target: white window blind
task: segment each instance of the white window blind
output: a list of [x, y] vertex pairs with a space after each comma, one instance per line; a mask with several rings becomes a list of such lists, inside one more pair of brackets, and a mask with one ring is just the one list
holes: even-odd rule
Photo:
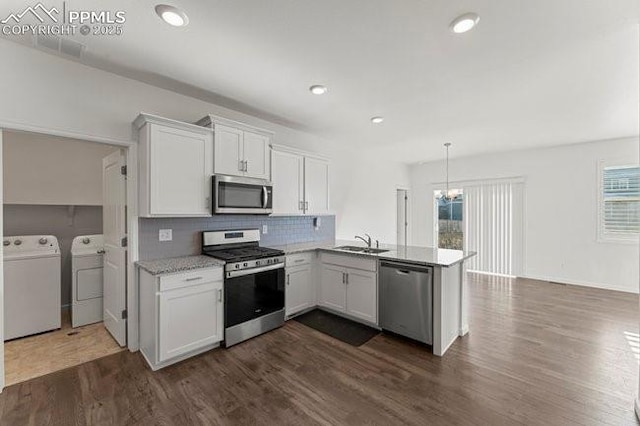
[[523, 262], [523, 241], [524, 183], [520, 180], [466, 184], [464, 190], [465, 250], [475, 251], [479, 254], [468, 261], [468, 270], [493, 274], [513, 276], [521, 275]]
[[601, 168], [600, 219], [600, 237], [604, 239], [635, 239], [640, 233], [640, 166], [610, 166]]

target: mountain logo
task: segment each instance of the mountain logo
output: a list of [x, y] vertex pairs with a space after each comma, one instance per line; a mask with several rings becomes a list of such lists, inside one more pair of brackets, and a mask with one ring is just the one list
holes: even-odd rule
[[40, 23], [44, 23], [47, 16], [50, 19], [55, 23], [57, 23], [57, 17], [53, 14], [59, 14], [59, 10], [54, 7], [48, 9], [41, 3], [39, 3], [34, 6], [29, 6], [20, 13], [16, 14], [12, 13], [8, 16], [4, 20], [0, 21], [3, 24], [8, 24], [12, 20], [17, 24], [28, 14], [35, 16], [35, 18], [39, 20]]

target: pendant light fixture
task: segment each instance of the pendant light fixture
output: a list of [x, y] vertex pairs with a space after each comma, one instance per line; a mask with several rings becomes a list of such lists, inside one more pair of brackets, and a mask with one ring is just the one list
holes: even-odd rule
[[444, 144], [446, 151], [446, 191], [444, 195], [445, 201], [450, 202], [454, 200], [459, 194], [458, 190], [449, 188], [449, 149], [452, 144], [448, 142]]

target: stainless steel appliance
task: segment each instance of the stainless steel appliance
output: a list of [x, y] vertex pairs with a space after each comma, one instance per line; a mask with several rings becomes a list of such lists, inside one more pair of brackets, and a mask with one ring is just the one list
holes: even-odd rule
[[433, 268], [388, 261], [380, 261], [380, 292], [379, 296], [380, 304], [380, 324], [381, 328], [416, 340], [431, 345], [433, 341]]
[[255, 230], [205, 231], [202, 236], [203, 246], [202, 250], [203, 254], [225, 261], [224, 300], [225, 335], [223, 344], [228, 347], [283, 325], [285, 313], [285, 300], [284, 289], [285, 285], [284, 252], [274, 249], [259, 246], [260, 232]]
[[268, 214], [272, 213], [272, 184], [268, 180], [222, 175], [214, 175], [212, 179], [213, 209], [213, 214]]

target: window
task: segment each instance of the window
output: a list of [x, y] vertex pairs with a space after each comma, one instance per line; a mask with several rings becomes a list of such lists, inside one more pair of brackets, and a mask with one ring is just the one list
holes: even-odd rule
[[601, 165], [600, 169], [599, 238], [603, 240], [636, 240], [640, 234], [640, 167], [636, 165], [614, 166]]
[[464, 197], [462, 189], [454, 189], [450, 191], [451, 200], [444, 196], [445, 191], [440, 190], [434, 191], [437, 220], [435, 222], [436, 229], [437, 247], [441, 248], [457, 250], [463, 250], [464, 243], [463, 232], [463, 199]]

